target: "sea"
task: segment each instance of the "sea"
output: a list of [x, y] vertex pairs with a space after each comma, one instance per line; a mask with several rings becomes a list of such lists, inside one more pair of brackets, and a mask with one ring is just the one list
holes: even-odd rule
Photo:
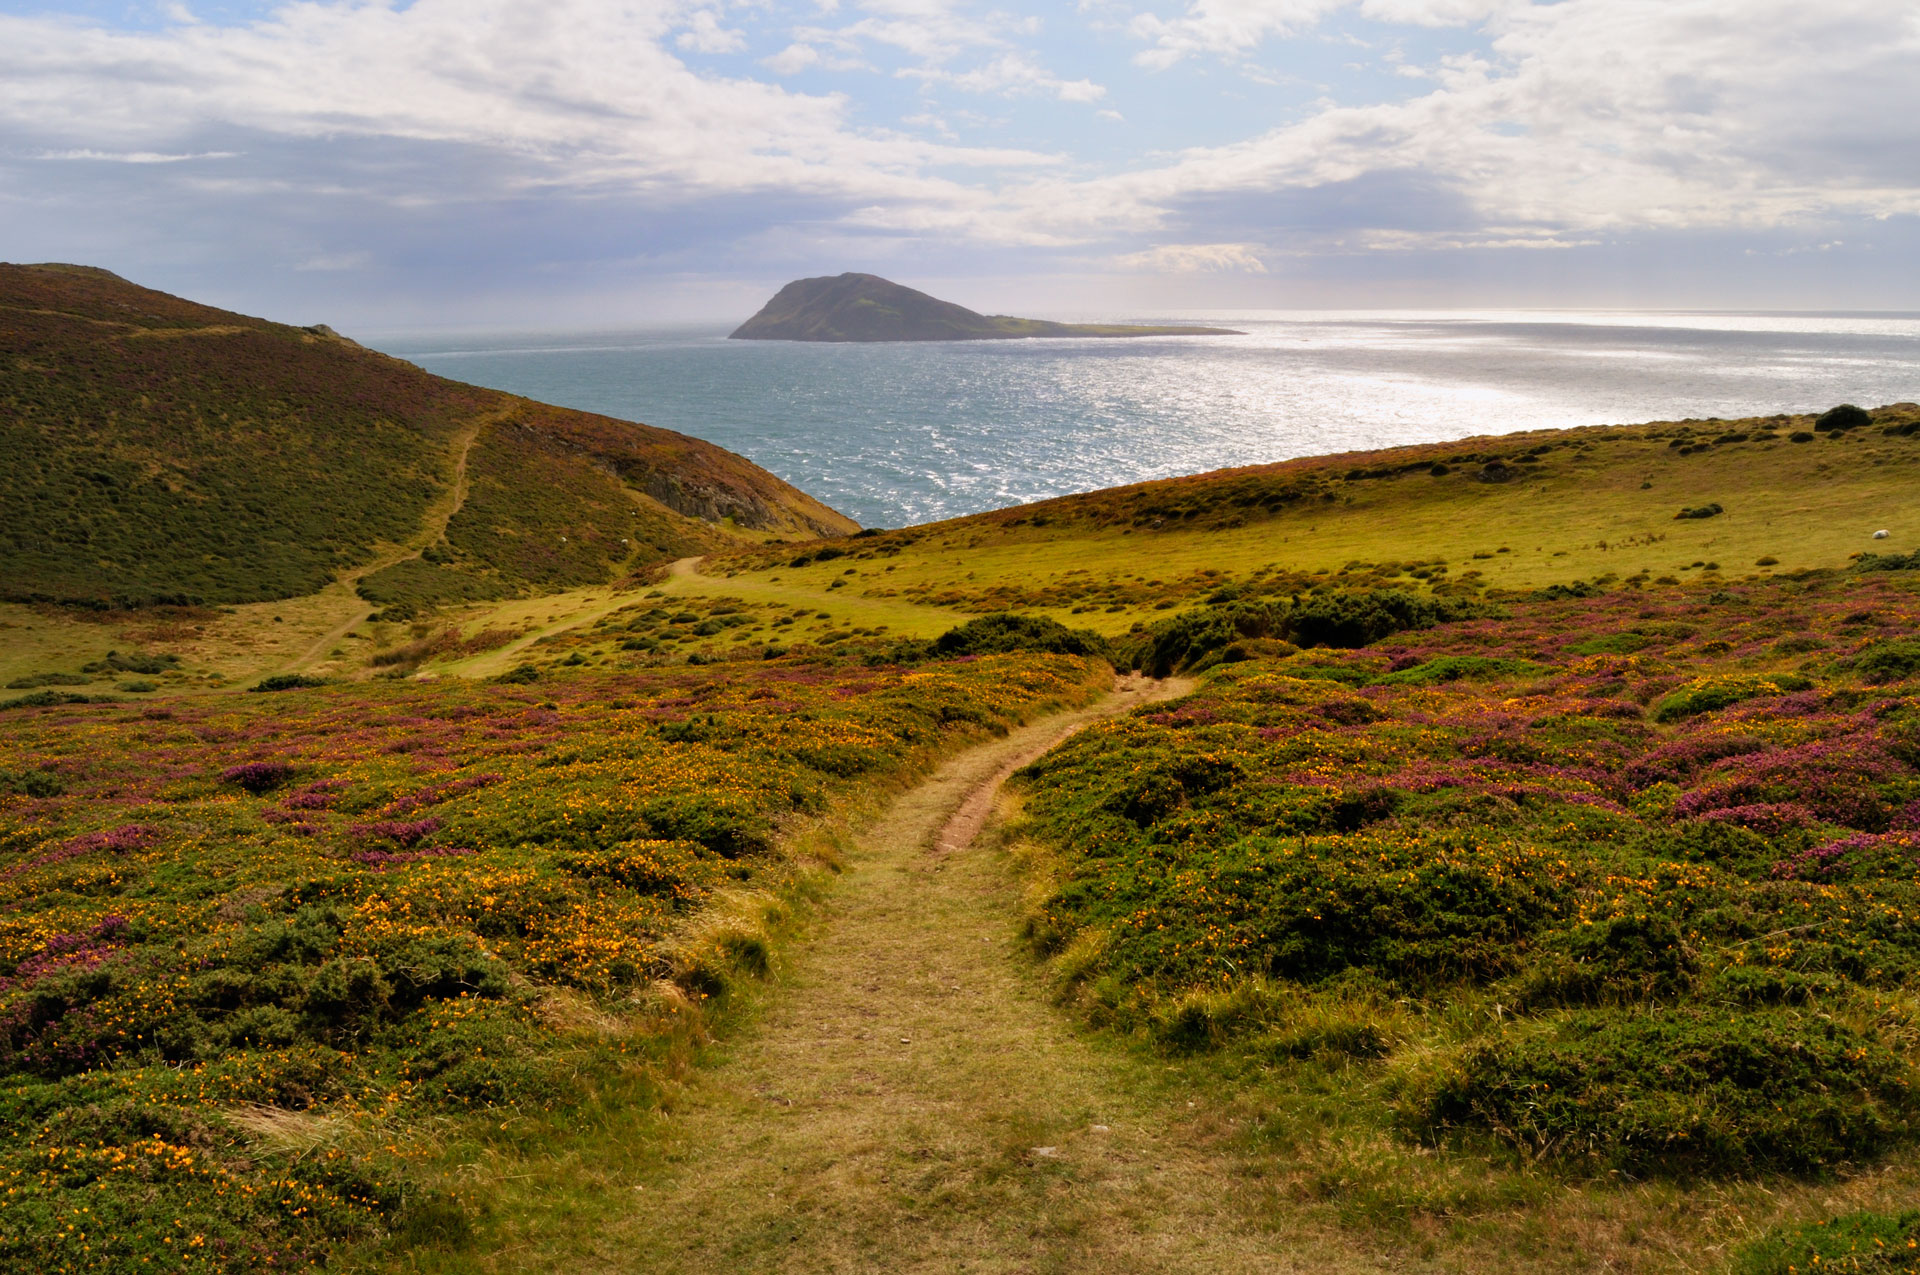
[[897, 527], [1131, 482], [1305, 456], [1542, 428], [1692, 418], [1726, 418], [1920, 400], [1920, 313], [1338, 312], [1241, 311], [1089, 320], [1236, 327], [1245, 336], [854, 344], [728, 341], [726, 326], [685, 326], [568, 333], [415, 333], [374, 341], [380, 348], [446, 377], [692, 434], [744, 455], [868, 527]]

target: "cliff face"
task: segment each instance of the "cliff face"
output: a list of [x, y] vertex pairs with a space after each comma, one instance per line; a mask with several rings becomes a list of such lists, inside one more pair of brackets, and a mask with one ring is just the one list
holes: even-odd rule
[[1196, 327], [1154, 327], [1123, 325], [1077, 325], [985, 315], [870, 274], [849, 273], [836, 276], [797, 280], [783, 287], [759, 312], [731, 334], [733, 339], [850, 342], [937, 341], [1063, 337], [1111, 337], [1185, 335], [1238, 335], [1227, 330]]

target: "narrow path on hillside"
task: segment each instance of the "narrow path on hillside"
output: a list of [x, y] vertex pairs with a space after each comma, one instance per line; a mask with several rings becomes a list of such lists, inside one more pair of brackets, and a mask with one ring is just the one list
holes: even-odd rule
[[[1273, 1235], [1248, 1224], [1250, 1185], [1205, 1144], [1206, 1097], [1177, 1090], [1154, 1063], [1078, 1032], [1048, 999], [1016, 934], [1018, 895], [1004, 856], [972, 842], [1004, 777], [1091, 720], [1183, 692], [1186, 686], [1127, 679], [1100, 705], [1048, 719], [962, 756], [900, 799], [860, 840], [820, 935], [800, 949], [792, 975], [718, 1068], [696, 1078], [663, 1125], [664, 1150], [632, 1191], [631, 1213], [600, 1231], [588, 1257], [569, 1245], [569, 1269], [584, 1272], [1216, 1272], [1373, 1269], [1353, 1251], [1327, 1252], [1325, 1237]], [[487, 1264], [503, 1270], [538, 1261], [539, 1241], [534, 1241]]]
[[406, 544], [376, 555], [374, 559], [337, 577], [331, 588], [342, 588], [358, 603], [350, 615], [304, 649], [298, 657], [281, 667], [280, 672], [296, 672], [325, 657], [331, 648], [373, 613], [374, 607], [358, 598], [354, 588], [369, 574], [420, 556], [425, 549], [444, 536], [453, 518], [463, 509], [468, 493], [468, 460], [481, 429], [511, 413], [505, 409], [480, 416], [456, 433], [449, 443], [454, 459], [454, 479], [447, 491], [430, 502], [423, 514], [421, 530]]

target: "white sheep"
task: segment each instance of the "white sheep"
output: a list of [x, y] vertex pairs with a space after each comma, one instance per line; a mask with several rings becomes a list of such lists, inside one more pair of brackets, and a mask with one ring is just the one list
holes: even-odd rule
[[1883, 540], [1890, 538], [1890, 531], [1883, 529], [1874, 532], [1872, 538], [1876, 540]]

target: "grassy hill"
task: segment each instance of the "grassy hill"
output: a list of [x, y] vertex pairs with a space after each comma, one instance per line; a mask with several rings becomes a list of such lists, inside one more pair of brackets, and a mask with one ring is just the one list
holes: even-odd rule
[[1822, 428], [1814, 416], [1676, 422], [1527, 433], [1307, 459], [1126, 486], [875, 535], [821, 550], [762, 549], [723, 560], [726, 590], [769, 588], [857, 605], [933, 607], [942, 618], [1007, 609], [1035, 610], [1112, 635], [1222, 592], [1285, 596], [1308, 590], [1386, 588], [1498, 598], [1559, 585], [1601, 589], [1667, 580], [1730, 579], [1846, 565], [1854, 554], [1920, 549], [1920, 405], [1905, 403], [1875, 409], [1854, 429]]
[[[812, 1261], [840, 1231], [867, 1246], [959, 1228], [975, 1252], [988, 1214], [1029, 1260], [1215, 1199], [1223, 1238], [1325, 1270], [1909, 1271], [1920, 1234], [1920, 877], [1920, 408], [1539, 433], [1310, 460], [1138, 485], [915, 528], [774, 545], [783, 506], [710, 505], [701, 445], [432, 380], [386, 360], [374, 365], [444, 396], [337, 417], [389, 446], [419, 490], [391, 532], [342, 527], [327, 589], [287, 601], [121, 611], [0, 606], [0, 677], [12, 680], [0, 767], [0, 1267], [153, 1270], [197, 1240], [193, 1269], [537, 1270], [650, 1260], [703, 1229], [735, 1267]], [[713, 1030], [785, 1032], [823, 1053], [827, 1018], [753, 1011], [794, 933], [846, 933], [810, 920], [842, 858], [878, 897], [884, 959], [811, 966], [808, 986], [890, 984], [960, 1023], [947, 1037], [863, 1013], [859, 1083], [823, 1102], [798, 1089], [685, 1084]], [[1191, 691], [1090, 726], [1017, 774], [1001, 837], [955, 853], [888, 824], [900, 871], [841, 834], [952, 749], [1105, 690], [1101, 657], [1192, 677]], [[240, 337], [361, 367], [353, 346], [160, 298], [111, 319], [125, 284], [79, 274], [61, 322], [105, 329], [89, 358]], [[1031, 1121], [1036, 1093], [967, 1082], [954, 1057], [1012, 1057], [1036, 1075], [1070, 1051], [1087, 1076], [1152, 1075]], [[164, 447], [166, 421], [217, 439], [271, 434], [206, 411], [188, 383], [108, 397]], [[937, 1149], [864, 1068], [874, 1058], [944, 1096]], [[1010, 1052], [961, 997], [989, 998], [1062, 1053]], [[637, 510], [707, 561], [639, 581], [607, 574], [677, 549], [640, 533]], [[1117, 1191], [1105, 1155], [1190, 1170], [1179, 1191]], [[781, 1137], [840, 1104], [845, 1137], [780, 1160]], [[224, 696], [271, 668], [360, 683]], [[981, 960], [901, 946], [896, 918], [912, 915]], [[221, 482], [289, 487], [294, 466], [220, 464]], [[258, 411], [316, 449], [295, 394]], [[224, 491], [195, 470], [165, 492], [204, 503]], [[702, 1089], [727, 1136], [701, 1141]]]
[[291, 327], [198, 305], [84, 267], [0, 265], [0, 447], [11, 461], [0, 474], [0, 599], [119, 606], [240, 603], [312, 595], [346, 573], [364, 575], [363, 596], [388, 604], [497, 598], [603, 582], [662, 561], [731, 545], [744, 533], [797, 539], [846, 534], [854, 524], [736, 455], [674, 432], [561, 409], [442, 379], [317, 328]]

